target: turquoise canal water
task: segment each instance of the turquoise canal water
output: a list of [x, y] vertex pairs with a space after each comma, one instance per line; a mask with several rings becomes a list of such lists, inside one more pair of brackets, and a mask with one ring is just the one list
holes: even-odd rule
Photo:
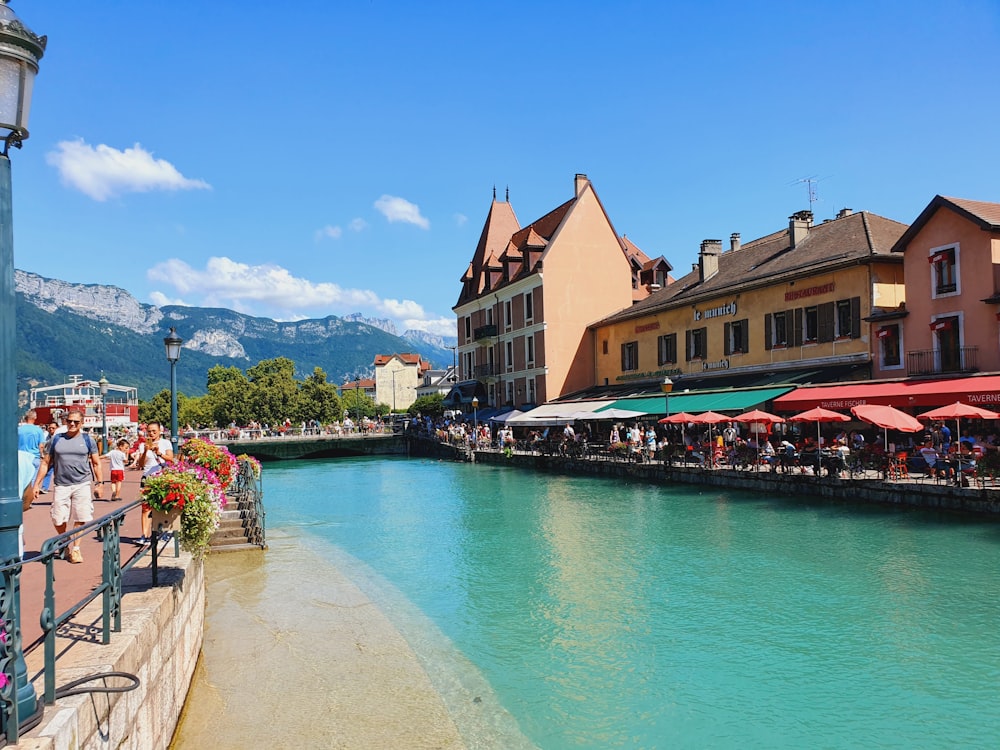
[[[658, 487], [615, 480], [544, 475], [512, 469], [421, 460], [354, 459], [266, 465], [265, 494], [270, 528], [328, 552], [377, 599], [426, 661], [433, 678], [447, 693], [450, 670], [472, 672], [507, 739], [494, 738], [493, 747], [514, 746], [516, 734], [539, 748], [872, 748], [995, 747], [1000, 740], [1000, 524], [966, 517], [679, 486]], [[302, 571], [306, 585], [322, 586], [319, 572]]]

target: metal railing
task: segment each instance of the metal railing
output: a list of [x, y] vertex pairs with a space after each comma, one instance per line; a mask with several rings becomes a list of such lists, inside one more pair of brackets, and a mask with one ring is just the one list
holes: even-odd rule
[[[132, 556], [123, 560], [120, 530], [127, 514], [142, 506], [141, 500], [136, 500], [84, 525], [48, 539], [44, 542], [38, 555], [28, 560], [15, 560], [0, 567], [3, 577], [0, 593], [0, 619], [2, 623], [0, 642], [0, 671], [9, 676], [15, 674], [14, 654], [22, 652], [21, 631], [12, 624], [20, 621], [16, 610], [22, 572], [25, 565], [45, 565], [45, 583], [40, 619], [42, 636], [23, 647], [30, 652], [42, 644], [44, 660], [44, 704], [53, 705], [57, 697], [56, 680], [56, 639], [59, 629], [97, 598], [102, 597], [101, 644], [111, 644], [111, 632], [122, 632], [122, 580], [149, 552], [151, 556], [152, 587], [158, 586], [158, 560], [170, 544], [168, 540], [161, 541], [159, 530], [154, 530], [153, 544], [138, 548]], [[93, 533], [102, 543], [102, 570], [100, 583], [81, 599], [60, 612], [56, 611], [56, 587], [55, 562], [81, 539]], [[230, 493], [235, 496], [239, 508], [251, 522], [248, 528], [248, 540], [263, 547], [265, 537], [261, 479], [256, 466], [242, 459]], [[3, 714], [7, 743], [16, 743], [26, 721], [38, 722], [41, 709], [32, 717], [18, 717], [15, 681], [9, 679], [0, 690], [0, 710]], [[172, 534], [174, 557], [179, 557], [180, 548], [177, 534]]]
[[[21, 632], [11, 624], [19, 619], [14, 609], [14, 591], [20, 588], [21, 574], [25, 565], [44, 565], [45, 581], [40, 619], [42, 635], [24, 648], [28, 652], [42, 644], [44, 659], [44, 683], [43, 700], [46, 705], [53, 705], [56, 699], [56, 638], [59, 628], [98, 597], [102, 598], [101, 643], [110, 644], [112, 631], [121, 632], [122, 579], [151, 549], [154, 563], [160, 551], [157, 543], [148, 548], [139, 548], [133, 556], [123, 562], [120, 539], [120, 529], [126, 515], [142, 504], [138, 500], [74, 529], [46, 540], [37, 556], [27, 560], [12, 561], [0, 568], [3, 575], [3, 589], [7, 594], [0, 602], [0, 612], [7, 635], [0, 643], [0, 660], [5, 666], [4, 672], [10, 675], [14, 669], [7, 669], [15, 652], [15, 645], [21, 647]], [[55, 562], [63, 557], [67, 550], [77, 544], [77, 540], [95, 533], [103, 545], [101, 581], [84, 597], [61, 612], [56, 612]], [[0, 694], [7, 741], [16, 742], [25, 720], [37, 722], [41, 709], [32, 717], [18, 717], [17, 701], [11, 690], [16, 686], [9, 684]], [[179, 547], [175, 537], [175, 556], [179, 555]]]
[[238, 509], [244, 522], [244, 526], [248, 543], [262, 548], [266, 548], [266, 530], [265, 521], [266, 515], [263, 504], [262, 478], [259, 468], [247, 461], [241, 459], [239, 472], [229, 491], [234, 497]]
[[496, 338], [498, 334], [497, 326], [495, 325], [487, 325], [476, 328], [473, 332], [473, 339], [476, 343], [486, 339]]
[[963, 346], [950, 353], [939, 350], [920, 350], [907, 352], [907, 375], [948, 373], [951, 372], [973, 372], [978, 370], [978, 346]]

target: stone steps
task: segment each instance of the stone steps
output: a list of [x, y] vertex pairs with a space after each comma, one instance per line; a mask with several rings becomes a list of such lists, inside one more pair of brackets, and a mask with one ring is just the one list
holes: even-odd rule
[[228, 551], [238, 551], [252, 549], [261, 549], [258, 545], [248, 543], [248, 531], [245, 520], [241, 511], [237, 509], [235, 503], [229, 503], [222, 512], [219, 526], [211, 538], [209, 550], [213, 552]]

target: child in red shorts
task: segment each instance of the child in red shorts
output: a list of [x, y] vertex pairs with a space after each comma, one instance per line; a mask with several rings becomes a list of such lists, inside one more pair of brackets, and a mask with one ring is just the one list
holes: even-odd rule
[[107, 454], [110, 461], [110, 479], [112, 487], [111, 498], [112, 501], [120, 500], [120, 492], [124, 476], [124, 471], [129, 445], [128, 441], [124, 439], [120, 439], [116, 444], [116, 448], [112, 450]]

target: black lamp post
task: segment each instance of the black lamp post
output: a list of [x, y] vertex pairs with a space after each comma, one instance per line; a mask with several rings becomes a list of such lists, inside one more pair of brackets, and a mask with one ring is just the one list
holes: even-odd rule
[[[665, 417], [670, 417], [669, 400], [669, 395], [673, 387], [673, 382], [669, 377], [665, 377], [660, 386], [665, 398]], [[668, 431], [669, 427], [665, 424], [664, 430]], [[669, 443], [665, 451], [671, 450]], [[666, 462], [665, 457], [664, 460]]]
[[[24, 518], [18, 490], [17, 435], [13, 428], [17, 421], [14, 264], [12, 223], [13, 219], [11, 169], [8, 153], [11, 146], [19, 149], [28, 135], [27, 128], [34, 80], [47, 43], [47, 37], [36, 35], [24, 26], [4, 0], [0, 0], [0, 130], [6, 132], [0, 157], [0, 565], [14, 564], [20, 559], [19, 530]], [[20, 728], [40, 718], [37, 696], [28, 678], [22, 649], [20, 619], [20, 570], [15, 568], [3, 573], [3, 594], [0, 598], [0, 617], [5, 638], [0, 643], [0, 666], [6, 686], [0, 690], [0, 728], [9, 744], [17, 744]]]
[[100, 388], [102, 408], [102, 436], [104, 452], [107, 453], [109, 449], [109, 442], [107, 422], [107, 397], [109, 384], [103, 372], [98, 384]]
[[472, 403], [474, 410], [474, 447], [478, 447], [478, 409], [479, 401], [477, 396], [474, 396], [471, 403]]
[[163, 339], [166, 351], [166, 357], [170, 364], [170, 392], [171, 396], [170, 415], [171, 424], [170, 426], [172, 451], [176, 459], [178, 452], [178, 419], [176, 373], [176, 364], [179, 359], [183, 341], [176, 333], [175, 327], [171, 327], [169, 335]]

